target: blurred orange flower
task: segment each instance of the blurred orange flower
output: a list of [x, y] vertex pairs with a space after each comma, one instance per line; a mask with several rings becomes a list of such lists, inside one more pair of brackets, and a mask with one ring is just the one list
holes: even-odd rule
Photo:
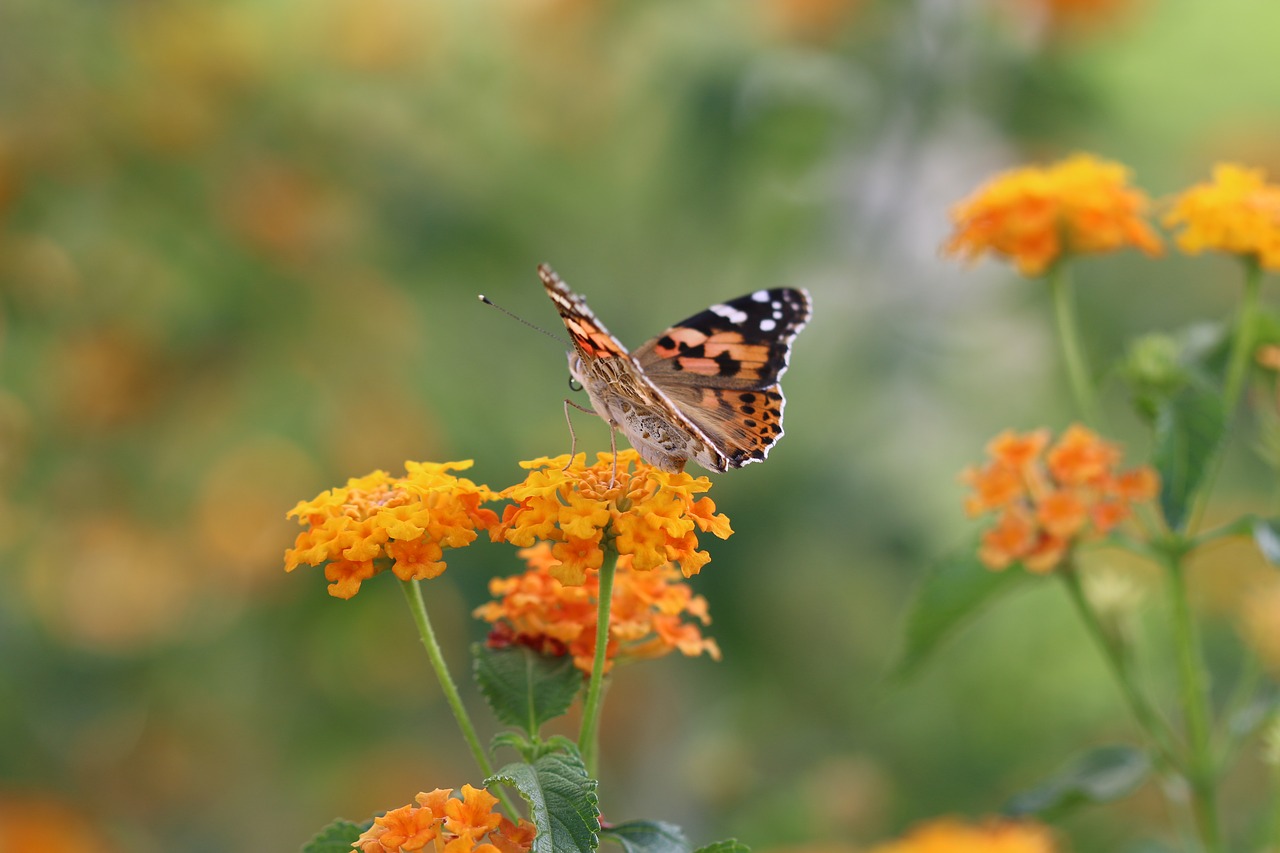
[[1049, 431], [1041, 429], [1020, 435], [1008, 430], [987, 444], [988, 463], [963, 471], [962, 480], [974, 490], [965, 500], [965, 509], [972, 516], [996, 512], [996, 521], [984, 534], [978, 555], [988, 567], [1001, 571], [1017, 560], [1032, 572], [1048, 572], [1058, 565], [1079, 539], [1104, 535], [1132, 515], [1132, 504], [1152, 500], [1158, 492], [1158, 477], [1152, 468], [1144, 467], [1121, 472], [1116, 469], [1122, 457], [1119, 448], [1081, 425], [1072, 425], [1051, 448]]
[[1131, 246], [1155, 256], [1163, 251], [1158, 236], [1142, 216], [1150, 203], [1143, 192], [1128, 185], [1129, 170], [1122, 165], [1085, 154], [1077, 154], [1048, 167], [1024, 167], [998, 175], [952, 209], [955, 231], [942, 251], [971, 261], [989, 252], [1011, 260], [1023, 276], [1041, 275], [1064, 255], [1108, 252]]
[[1183, 227], [1175, 238], [1180, 249], [1189, 254], [1212, 250], [1235, 254], [1254, 260], [1267, 270], [1280, 270], [1280, 185], [1267, 183], [1264, 171], [1227, 163], [1215, 165], [1212, 182], [1195, 185], [1177, 196], [1163, 223], [1170, 228]]
[[600, 454], [596, 463], [587, 467], [584, 454], [538, 459], [520, 464], [530, 471], [524, 482], [502, 491], [501, 496], [517, 502], [507, 507], [501, 525], [489, 532], [494, 541], [506, 541], [526, 549], [540, 540], [552, 542], [552, 553], [558, 564], [548, 568], [551, 575], [566, 585], [579, 585], [603, 563], [605, 548], [631, 558], [631, 569], [645, 572], [676, 561], [687, 578], [697, 573], [711, 558], [698, 548], [697, 531], [710, 532], [724, 540], [732, 533], [727, 517], [716, 513], [711, 498], [694, 496], [710, 489], [710, 479], [683, 473], [666, 473], [642, 461], [636, 451], [630, 449]]
[[[571, 654], [577, 667], [588, 674], [593, 663], [597, 625], [598, 573], [587, 576], [581, 585], [567, 586], [552, 576], [558, 565], [550, 544], [543, 542], [521, 552], [530, 569], [521, 575], [490, 580], [489, 589], [496, 599], [476, 609], [474, 615], [495, 625], [489, 639], [490, 646], [525, 645], [549, 655]], [[710, 622], [705, 599], [694, 594], [671, 563], [648, 571], [634, 571], [630, 555], [619, 558], [613, 589], [606, 660], [609, 667], [615, 658], [636, 659], [662, 657], [676, 650], [690, 657], [705, 653], [719, 661], [721, 652], [713, 639], [703, 637], [698, 625], [683, 618], [688, 615], [705, 626]]]
[[[374, 819], [374, 823], [352, 846], [361, 853], [396, 853], [421, 850], [434, 841], [434, 850], [449, 853], [520, 853], [529, 850], [536, 833], [532, 824], [522, 819], [518, 826], [492, 810], [499, 800], [485, 790], [463, 785], [461, 799], [451, 797], [452, 789], [437, 789], [429, 793], [419, 793], [415, 799], [418, 805], [405, 805]], [[487, 834], [488, 842], [479, 843]]]
[[1058, 849], [1048, 828], [1033, 822], [1002, 820], [991, 820], [979, 825], [969, 824], [954, 818], [940, 818], [918, 826], [901, 839], [872, 848], [872, 853], [1053, 853]]
[[444, 572], [443, 549], [467, 546], [477, 537], [476, 530], [487, 530], [498, 522], [497, 514], [479, 505], [497, 496], [488, 488], [447, 472], [470, 468], [472, 461], [435, 463], [406, 462], [406, 477], [392, 477], [383, 470], [349, 480], [345, 487], [325, 491], [311, 501], [301, 502], [287, 514], [309, 528], [298, 535], [295, 546], [285, 553], [286, 572], [301, 564], [324, 565], [330, 594], [347, 600], [357, 593], [361, 583], [386, 568], [379, 559], [389, 558], [392, 571], [403, 581], [433, 578]]

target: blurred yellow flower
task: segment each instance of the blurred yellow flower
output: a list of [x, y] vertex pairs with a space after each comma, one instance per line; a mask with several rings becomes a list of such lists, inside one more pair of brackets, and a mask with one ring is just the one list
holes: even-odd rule
[[345, 487], [325, 491], [311, 501], [301, 502], [287, 514], [307, 526], [285, 556], [286, 572], [301, 564], [324, 565], [330, 594], [347, 600], [358, 592], [360, 584], [385, 568], [385, 557], [395, 575], [405, 581], [433, 578], [444, 572], [443, 549], [467, 546], [477, 537], [476, 530], [487, 530], [498, 522], [497, 514], [479, 505], [496, 497], [488, 488], [447, 472], [470, 468], [471, 460], [461, 462], [433, 463], [407, 462], [405, 477], [392, 477], [383, 470], [349, 480]]
[[1116, 470], [1122, 456], [1118, 447], [1078, 424], [1067, 429], [1055, 445], [1049, 447], [1049, 432], [1043, 429], [1024, 434], [1006, 431], [987, 444], [988, 463], [967, 469], [960, 478], [974, 489], [964, 505], [971, 517], [994, 511], [998, 517], [982, 538], [978, 555], [988, 567], [1000, 571], [1018, 560], [1031, 572], [1048, 572], [1058, 565], [1079, 539], [1103, 535], [1132, 515], [1132, 504], [1152, 500], [1158, 491], [1158, 475], [1147, 466], [1122, 472]]
[[536, 834], [533, 824], [521, 819], [518, 826], [492, 810], [499, 800], [485, 790], [463, 785], [461, 799], [451, 797], [452, 789], [437, 789], [429, 793], [419, 793], [415, 799], [417, 805], [410, 804], [387, 812], [374, 820], [373, 825], [351, 846], [362, 853], [396, 853], [421, 850], [434, 841], [434, 850], [446, 853], [520, 853], [529, 849]]
[[991, 820], [978, 825], [966, 823], [954, 818], [940, 818], [916, 827], [900, 840], [874, 847], [870, 853], [1054, 853], [1059, 849], [1048, 829], [1038, 823], [1006, 820]]
[[1263, 269], [1280, 270], [1280, 185], [1267, 183], [1263, 170], [1247, 168], [1225, 162], [1214, 167], [1212, 181], [1195, 185], [1177, 196], [1164, 219], [1167, 228], [1183, 228], [1176, 236], [1177, 246], [1188, 254], [1197, 254], [1208, 249], [1237, 255], [1256, 261]]
[[606, 548], [631, 558], [631, 569], [648, 571], [676, 561], [687, 578], [697, 573], [711, 559], [705, 551], [698, 551], [697, 531], [710, 532], [724, 540], [732, 533], [727, 517], [716, 513], [711, 498], [694, 496], [710, 489], [710, 479], [683, 473], [666, 473], [642, 461], [638, 453], [629, 448], [615, 454], [601, 452], [595, 465], [585, 465], [585, 454], [538, 459], [520, 464], [530, 471], [524, 482], [505, 489], [500, 495], [516, 502], [506, 508], [501, 525], [490, 532], [491, 538], [528, 548], [540, 540], [551, 542], [553, 556], [559, 563], [549, 569], [550, 574], [566, 585], [579, 585], [602, 564]]
[[[581, 585], [567, 586], [551, 575], [558, 563], [549, 544], [544, 541], [521, 552], [530, 569], [521, 575], [490, 580], [490, 592], [496, 599], [476, 609], [474, 615], [494, 625], [489, 640], [490, 646], [526, 645], [546, 655], [570, 654], [581, 671], [590, 673], [596, 648], [598, 574], [589, 574]], [[719, 661], [721, 652], [713, 639], [703, 637], [698, 624], [684, 619], [686, 615], [706, 626], [710, 622], [705, 599], [694, 594], [671, 563], [648, 571], [634, 571], [630, 555], [619, 558], [613, 589], [606, 660], [609, 667], [615, 659], [657, 658], [678, 650], [689, 657], [705, 653]]]
[[1241, 631], [1246, 641], [1266, 668], [1273, 673], [1280, 673], [1280, 582], [1267, 584], [1243, 598], [1240, 611]]
[[996, 176], [951, 210], [956, 229], [942, 251], [971, 261], [989, 252], [1009, 259], [1024, 276], [1039, 276], [1065, 255], [1108, 252], [1131, 246], [1155, 256], [1162, 252], [1158, 236], [1142, 216], [1149, 204], [1146, 194], [1128, 185], [1128, 168], [1087, 154], [1076, 154], [1048, 167], [1023, 167]]

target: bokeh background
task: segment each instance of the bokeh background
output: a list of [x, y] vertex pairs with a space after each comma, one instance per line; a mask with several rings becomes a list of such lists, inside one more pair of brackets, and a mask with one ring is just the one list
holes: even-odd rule
[[[759, 850], [856, 851], [932, 814], [988, 814], [1084, 746], [1134, 738], [1122, 705], [1056, 587], [1037, 588], [1002, 602], [905, 685], [887, 682], [910, 592], [927, 564], [968, 536], [956, 475], [1001, 428], [1062, 427], [1072, 418], [1041, 287], [989, 262], [969, 269], [940, 257], [949, 207], [995, 170], [1086, 149], [1131, 165], [1136, 182], [1158, 197], [1205, 178], [1216, 159], [1280, 169], [1279, 6], [1252, 0], [259, 0], [4, 0], [0, 21], [0, 848], [17, 851], [270, 851], [295, 849], [332, 816], [361, 818], [408, 801], [417, 790], [479, 782], [437, 690], [395, 585], [380, 578], [349, 603], [330, 599], [318, 571], [282, 572], [296, 528], [283, 514], [299, 500], [378, 467], [399, 472], [404, 459], [475, 459], [474, 478], [499, 488], [521, 477], [516, 461], [566, 450], [564, 354], [554, 344], [476, 302], [479, 291], [550, 329], [559, 324], [533, 272], [548, 260], [631, 346], [714, 301], [779, 283], [810, 288], [817, 310], [787, 373], [787, 436], [766, 463], [718, 478], [712, 495], [737, 529], [693, 584], [709, 600], [724, 663], [670, 659], [622, 670], [606, 710], [602, 802], [607, 818], [655, 817], [681, 823], [697, 843], [734, 834]], [[1228, 316], [1239, 288], [1231, 265], [1211, 259], [1116, 257], [1086, 261], [1079, 270], [1081, 310], [1097, 363], [1120, 356], [1129, 335]], [[455, 670], [464, 673], [487, 577], [517, 570], [507, 547], [458, 551], [427, 597]], [[1136, 849], [1167, 826], [1159, 798], [1150, 792], [1064, 824], [1078, 851]], [[1231, 608], [1261, 570], [1245, 548], [1200, 588], [1224, 657], [1239, 654]], [[1224, 512], [1258, 499], [1270, 477], [1245, 445], [1227, 468]], [[1146, 453], [1145, 435], [1114, 387], [1106, 397], [1134, 460]], [[605, 429], [582, 416], [576, 426], [586, 448], [607, 448]]]

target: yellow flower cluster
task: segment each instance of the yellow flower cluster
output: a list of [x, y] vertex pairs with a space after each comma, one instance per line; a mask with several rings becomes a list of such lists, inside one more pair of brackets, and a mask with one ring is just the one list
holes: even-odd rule
[[635, 450], [622, 450], [615, 454], [601, 452], [595, 465], [585, 465], [585, 454], [538, 459], [520, 464], [530, 471], [524, 482], [504, 490], [501, 495], [516, 502], [506, 508], [501, 525], [491, 530], [490, 536], [527, 549], [539, 541], [551, 542], [554, 558], [560, 562], [549, 573], [565, 585], [582, 585], [588, 572], [600, 569], [606, 548], [630, 559], [633, 571], [649, 571], [676, 561], [686, 578], [696, 574], [711, 558], [698, 548], [697, 531], [710, 532], [724, 540], [732, 533], [727, 517], [717, 513], [710, 497], [694, 497], [710, 488], [709, 478], [664, 472], [642, 461]]
[[1134, 247], [1155, 256], [1163, 249], [1156, 234], [1143, 217], [1149, 203], [1145, 193], [1128, 185], [1128, 171], [1123, 165], [1078, 153], [1052, 166], [1019, 168], [997, 176], [952, 209], [955, 230], [943, 252], [973, 260], [989, 252], [1010, 259], [1024, 276], [1041, 275], [1065, 254], [1099, 253]]
[[[526, 645], [548, 656], [572, 655], [576, 666], [586, 674], [591, 671], [596, 645], [599, 575], [591, 573], [581, 586], [566, 586], [552, 576], [559, 564], [548, 543], [544, 542], [520, 552], [530, 569], [521, 575], [490, 580], [489, 589], [496, 599], [478, 608], [474, 615], [495, 625], [488, 642], [492, 646]], [[675, 568], [669, 563], [649, 571], [634, 571], [632, 556], [619, 557], [612, 594], [606, 662], [609, 667], [615, 659], [659, 658], [677, 650], [690, 657], [705, 653], [719, 661], [721, 652], [713, 639], [703, 637], [698, 624], [684, 619], [687, 615], [703, 625], [710, 624], [705, 598], [695, 595]]]
[[496, 513], [479, 505], [496, 497], [490, 489], [449, 473], [471, 467], [469, 461], [444, 463], [406, 463], [406, 476], [393, 478], [383, 470], [349, 480], [345, 487], [327, 490], [312, 500], [301, 502], [287, 514], [306, 526], [285, 556], [287, 572], [302, 564], [324, 566], [330, 594], [347, 600], [357, 593], [362, 583], [389, 566], [403, 581], [433, 578], [444, 572], [443, 549], [470, 545], [479, 530], [486, 530], [499, 522]]
[[1219, 164], [1214, 168], [1212, 181], [1194, 186], [1177, 196], [1164, 219], [1167, 228], [1182, 228], [1176, 239], [1180, 248], [1191, 255], [1210, 250], [1238, 254], [1252, 259], [1265, 269], [1280, 270], [1280, 185], [1267, 183], [1262, 169], [1249, 169], [1233, 164]]
[[518, 826], [492, 810], [499, 800], [485, 790], [463, 785], [461, 799], [451, 797], [452, 789], [442, 789], [417, 794], [416, 806], [411, 804], [387, 812], [374, 820], [373, 825], [351, 846], [361, 853], [397, 853], [423, 850], [431, 843], [436, 853], [524, 853], [529, 850], [536, 834], [535, 826], [522, 819]]
[[872, 853], [1054, 853], [1058, 849], [1048, 829], [1040, 824], [1007, 820], [992, 820], [979, 825], [969, 824], [953, 818], [941, 818], [917, 827], [901, 839], [873, 848]]

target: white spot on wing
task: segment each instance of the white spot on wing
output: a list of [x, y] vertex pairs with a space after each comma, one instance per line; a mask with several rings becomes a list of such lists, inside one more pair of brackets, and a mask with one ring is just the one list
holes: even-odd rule
[[753, 293], [751, 297], [753, 301], [760, 302], [766, 302], [770, 301], [770, 296], [768, 290], [760, 290]]
[[708, 310], [717, 315], [727, 319], [735, 325], [744, 323], [749, 315], [745, 312], [734, 308], [725, 304], [717, 304], [710, 307]]
[[773, 331], [776, 327], [777, 323], [774, 319], [766, 318], [760, 322], [760, 328], [762, 331], [769, 332]]

